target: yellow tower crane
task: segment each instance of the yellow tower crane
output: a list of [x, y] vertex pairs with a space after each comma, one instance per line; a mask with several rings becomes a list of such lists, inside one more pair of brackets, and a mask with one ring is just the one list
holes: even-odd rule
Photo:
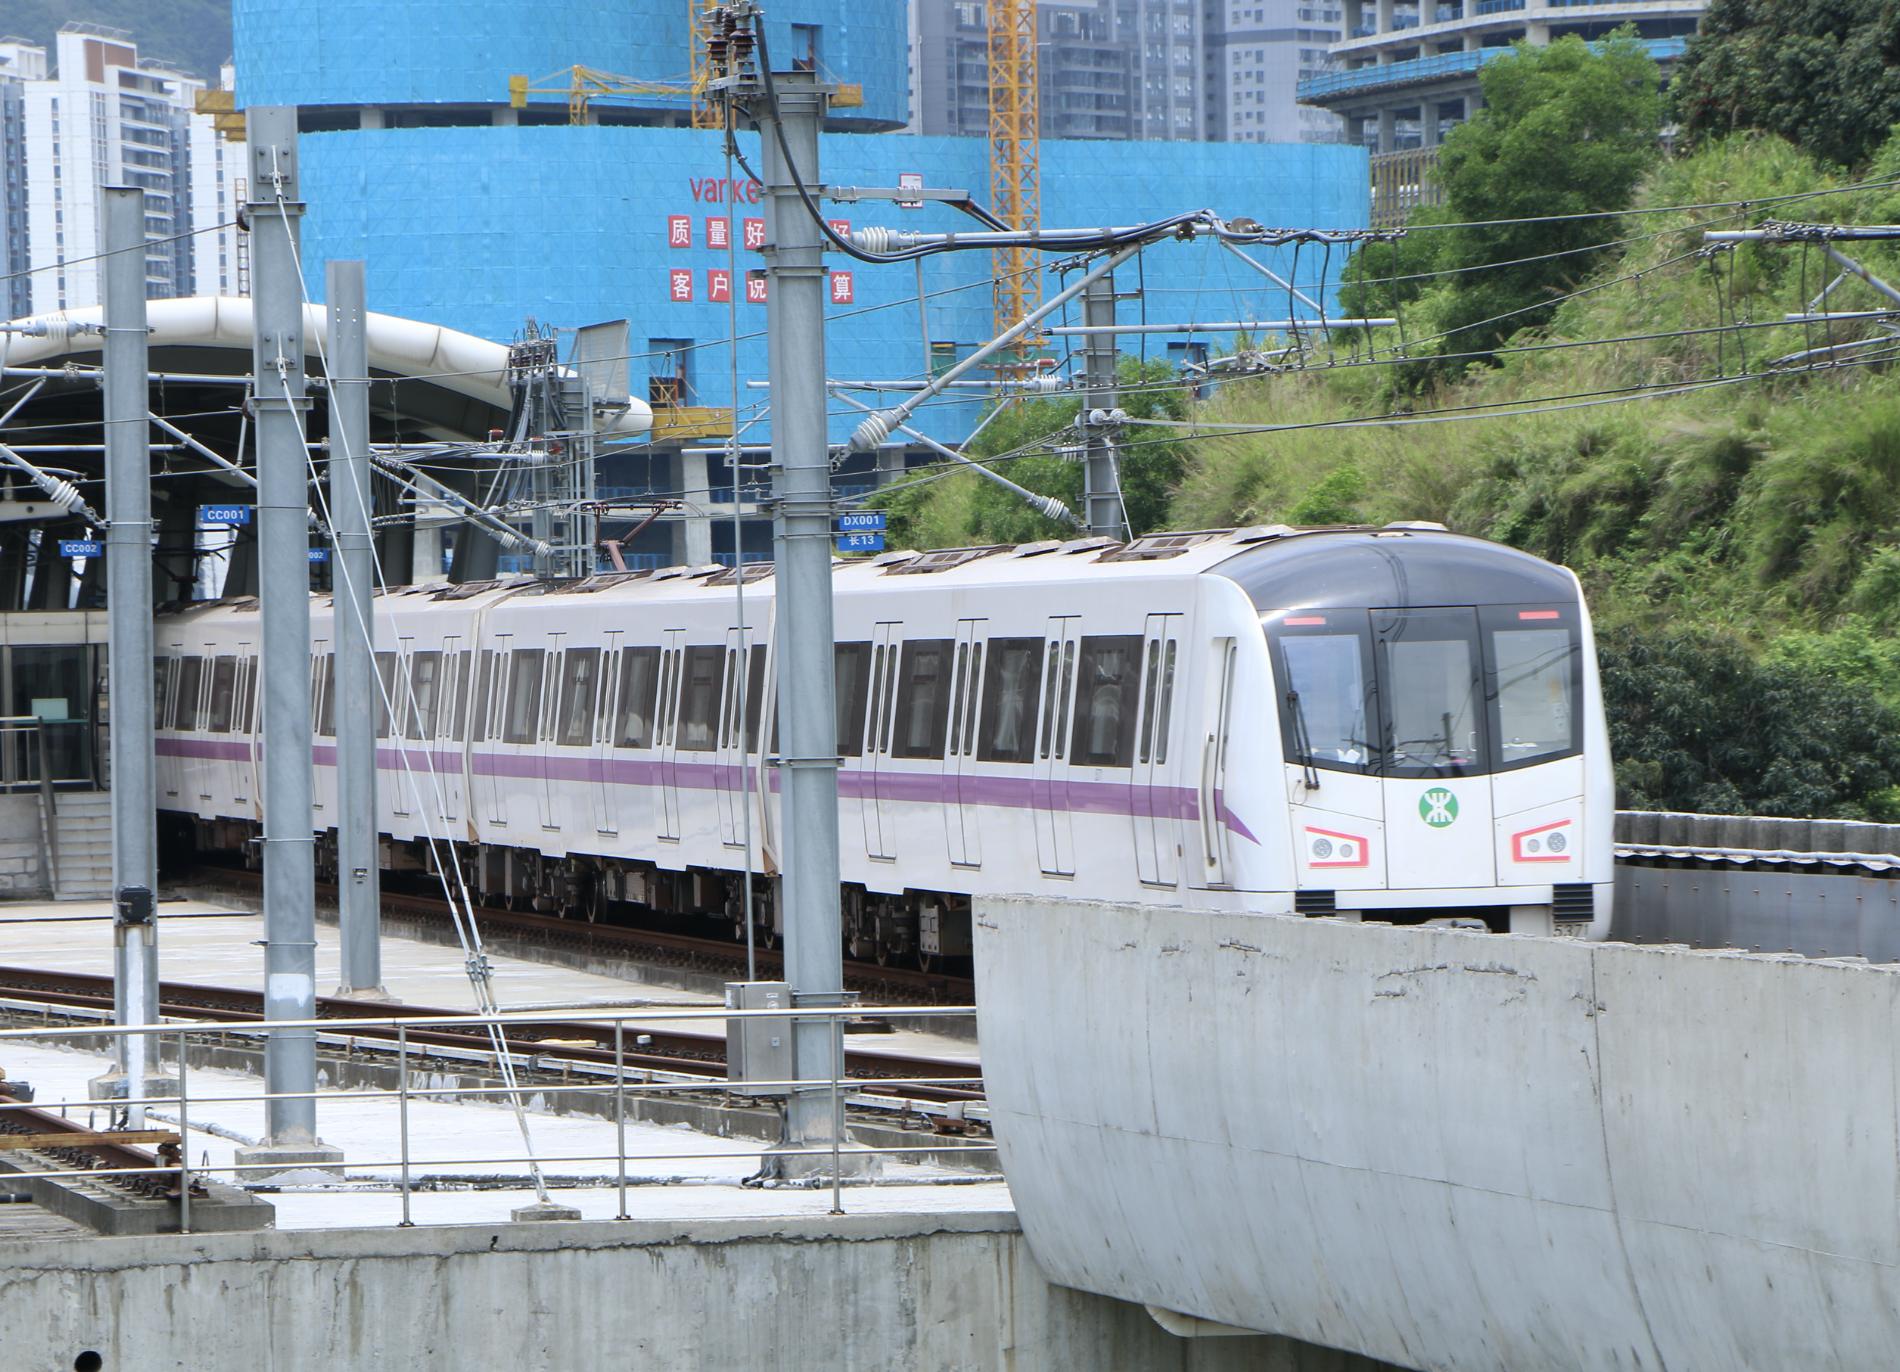
[[[1040, 219], [1039, 165], [1040, 141], [1036, 0], [988, 0], [989, 145], [990, 198], [992, 211], [1014, 230], [1036, 229]], [[1038, 255], [1025, 247], [996, 249], [992, 255], [994, 328], [1000, 334], [1040, 305], [1042, 292]]]
[[711, 27], [708, 13], [720, 0], [686, 0], [690, 36], [691, 80], [694, 97], [692, 111], [692, 126], [696, 128], [723, 128], [723, 113], [715, 103], [705, 98], [706, 86], [712, 74], [708, 49]]

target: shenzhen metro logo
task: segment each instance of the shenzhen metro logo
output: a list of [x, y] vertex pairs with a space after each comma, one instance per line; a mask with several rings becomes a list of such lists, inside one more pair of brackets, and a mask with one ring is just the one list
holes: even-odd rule
[[1419, 812], [1426, 825], [1439, 829], [1448, 827], [1456, 820], [1459, 808], [1456, 797], [1446, 788], [1435, 788], [1424, 793], [1419, 802]]

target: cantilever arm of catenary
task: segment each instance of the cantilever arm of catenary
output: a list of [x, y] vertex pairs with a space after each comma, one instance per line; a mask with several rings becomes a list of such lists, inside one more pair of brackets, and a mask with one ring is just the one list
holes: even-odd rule
[[[900, 424], [896, 429], [945, 457], [966, 465], [979, 475], [1010, 491], [1047, 517], [1081, 527], [1081, 520], [1065, 503], [1054, 497], [1040, 495], [1011, 481], [993, 470], [914, 428]], [[837, 399], [868, 414], [877, 413], [870, 407], [834, 389], [830, 393]]]
[[544, 557], [552, 553], [552, 545], [528, 537], [455, 491], [402, 460], [383, 453], [372, 453], [372, 458], [383, 471], [384, 475], [417, 496], [451, 505], [468, 517], [470, 521], [507, 548], [522, 548]]

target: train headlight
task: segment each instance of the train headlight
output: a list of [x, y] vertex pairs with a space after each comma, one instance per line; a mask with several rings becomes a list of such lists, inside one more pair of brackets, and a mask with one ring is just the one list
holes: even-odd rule
[[1563, 853], [1567, 846], [1567, 840], [1560, 830], [1551, 834], [1547, 841], [1547, 848], [1554, 853]]
[[1324, 859], [1332, 855], [1332, 843], [1327, 839], [1322, 837], [1313, 839], [1312, 846], [1312, 853], [1315, 858]]

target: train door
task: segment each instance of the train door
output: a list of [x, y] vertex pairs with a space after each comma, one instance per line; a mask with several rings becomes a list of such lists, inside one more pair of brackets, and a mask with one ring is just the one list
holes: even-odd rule
[[1467, 607], [1427, 609], [1373, 609], [1370, 620], [1379, 681], [1390, 686], [1381, 692], [1384, 772], [1384, 817], [1388, 860], [1387, 885], [1396, 889], [1490, 886], [1497, 880], [1491, 785], [1486, 764], [1486, 709], [1476, 610]]
[[895, 725], [899, 659], [902, 651], [902, 623], [888, 622], [874, 626], [872, 644], [871, 728], [865, 748], [861, 807], [867, 856], [877, 860], [895, 860], [895, 820], [885, 795], [892, 775], [889, 768], [892, 736]]
[[431, 738], [425, 739], [424, 744], [429, 750], [429, 766], [433, 787], [430, 803], [437, 808], [440, 820], [445, 826], [459, 823], [464, 809], [463, 781], [459, 753], [468, 703], [470, 655], [463, 647], [464, 639], [459, 635], [447, 635], [443, 642], [440, 671], [441, 679]]
[[615, 629], [606, 631], [606, 646], [603, 653], [597, 717], [595, 723], [592, 762], [589, 769], [595, 829], [598, 835], [615, 835], [618, 831], [617, 808], [615, 802], [615, 783], [612, 777], [612, 755], [615, 742], [615, 722], [619, 718], [621, 683], [621, 651], [622, 631]]
[[684, 662], [684, 629], [664, 630], [658, 717], [655, 738], [659, 762], [658, 792], [659, 838], [676, 841], [680, 838], [680, 803], [677, 772], [679, 725], [678, 713]]
[[247, 642], [238, 644], [240, 664], [236, 732], [239, 744], [239, 753], [236, 765], [237, 789], [234, 797], [242, 811], [241, 817], [257, 817], [261, 812], [255, 800], [257, 793], [257, 738], [259, 731], [256, 706], [258, 661], [256, 645]]
[[745, 713], [749, 665], [749, 634], [735, 628], [726, 633], [724, 676], [716, 744], [714, 776], [721, 841], [727, 846], [740, 847], [743, 841], [744, 773], [746, 765]]
[[1209, 656], [1210, 670], [1206, 692], [1198, 762], [1197, 804], [1201, 874], [1192, 885], [1216, 888], [1230, 884], [1231, 861], [1228, 849], [1228, 830], [1223, 814], [1237, 649], [1233, 638], [1215, 638]]
[[497, 634], [495, 651], [489, 654], [490, 664], [485, 700], [488, 706], [486, 723], [482, 732], [484, 748], [477, 772], [481, 779], [480, 792], [486, 817], [493, 826], [505, 826], [507, 822], [507, 797], [511, 782], [501, 774], [507, 757], [504, 747], [505, 728], [508, 712], [510, 678], [514, 663], [513, 634]]
[[399, 638], [392, 671], [385, 682], [385, 688], [390, 694], [388, 745], [393, 764], [387, 773], [378, 777], [379, 808], [386, 793], [395, 816], [409, 819], [414, 810], [427, 804], [426, 796], [418, 802], [418, 792], [426, 792], [428, 777], [416, 766], [407, 744], [419, 720], [412, 676], [415, 659], [414, 640], [412, 636]]
[[1048, 652], [1037, 747], [1036, 775], [1033, 790], [1040, 870], [1048, 875], [1071, 876], [1075, 870], [1067, 778], [1067, 757], [1079, 619], [1073, 616], [1050, 617], [1045, 636]]
[[1133, 787], [1138, 875], [1142, 883], [1171, 887], [1178, 883], [1180, 846], [1178, 790], [1169, 783], [1176, 769], [1170, 765], [1173, 707], [1179, 650], [1178, 638], [1182, 615], [1155, 614], [1146, 616], [1142, 674], [1142, 698]]
[[980, 619], [959, 620], [952, 664], [951, 703], [944, 766], [946, 801], [943, 811], [949, 857], [953, 865], [978, 867], [982, 862], [975, 767], [983, 661], [987, 640], [987, 621]]
[[561, 697], [566, 665], [565, 633], [558, 632], [551, 634], [551, 644], [544, 657], [538, 737], [534, 741], [535, 769], [541, 780], [538, 788], [540, 825], [544, 831], [559, 831], [562, 825], [560, 784], [556, 774], [559, 769], [555, 745], [560, 724]]
[[242, 641], [237, 647], [237, 656], [232, 659], [232, 694], [226, 720], [232, 743], [226, 753], [228, 760], [224, 790], [230, 797], [232, 818], [251, 814], [251, 712], [247, 708], [247, 693], [251, 687], [251, 644]]

